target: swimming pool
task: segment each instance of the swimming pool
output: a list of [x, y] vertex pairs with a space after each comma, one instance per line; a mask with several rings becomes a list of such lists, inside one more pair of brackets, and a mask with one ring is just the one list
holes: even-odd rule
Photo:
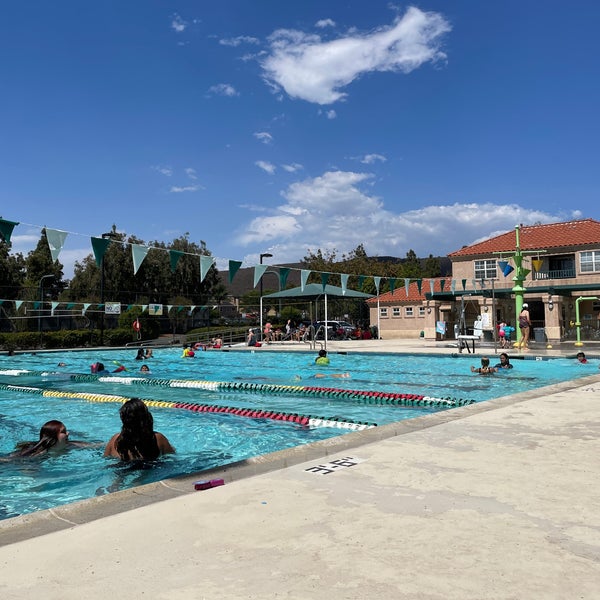
[[[379, 425], [447, 409], [443, 406], [415, 406], [411, 398], [393, 401], [398, 392], [440, 399], [483, 401], [591, 374], [589, 366], [565, 359], [513, 361], [515, 369], [490, 378], [471, 374], [468, 367], [476, 362], [474, 357], [385, 354], [331, 354], [331, 366], [318, 368], [313, 363], [315, 353], [293, 352], [201, 352], [193, 359], [181, 359], [181, 349], [158, 349], [147, 363], [152, 371], [150, 376], [142, 376], [133, 350], [44, 353], [0, 356], [0, 454], [10, 453], [19, 441], [36, 439], [41, 425], [50, 418], [66, 422], [71, 439], [98, 443], [97, 447], [73, 450], [61, 455], [0, 463], [3, 481], [0, 518], [6, 518], [179, 475], [193, 473], [286, 448], [330, 438], [374, 422]], [[178, 453], [165, 457], [150, 469], [134, 470], [102, 456], [104, 443], [121, 427], [118, 414], [121, 398], [137, 396], [150, 402], [156, 429], [168, 436]], [[89, 377], [90, 365], [100, 359], [110, 369], [122, 363], [128, 370], [108, 377]], [[309, 423], [299, 420], [282, 421], [276, 415], [313, 416]], [[216, 407], [226, 407], [228, 412], [209, 412]], [[209, 407], [199, 413], [194, 406]], [[332, 377], [347, 372], [350, 377]]]

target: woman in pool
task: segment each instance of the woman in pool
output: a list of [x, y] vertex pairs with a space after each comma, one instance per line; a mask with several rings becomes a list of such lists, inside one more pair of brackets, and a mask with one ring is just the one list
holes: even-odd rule
[[507, 353], [501, 353], [499, 357], [500, 358], [500, 362], [493, 367], [498, 370], [501, 369], [512, 369], [513, 365], [511, 364], [508, 356]]
[[115, 457], [125, 461], [136, 460], [154, 460], [163, 454], [176, 452], [166, 437], [162, 434], [153, 430], [153, 417], [144, 402], [138, 398], [132, 398], [123, 404], [120, 410], [122, 425], [121, 432], [112, 436], [107, 445], [104, 452], [105, 457]]
[[64, 424], [57, 420], [50, 420], [41, 427], [38, 442], [25, 442], [17, 445], [17, 450], [10, 457], [29, 457], [38, 456], [50, 452], [60, 452], [70, 447], [86, 447], [95, 445], [89, 443], [69, 440], [69, 434]]

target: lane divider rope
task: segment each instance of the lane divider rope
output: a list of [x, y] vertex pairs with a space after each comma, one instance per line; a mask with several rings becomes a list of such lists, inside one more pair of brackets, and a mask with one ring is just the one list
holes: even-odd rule
[[[144, 403], [150, 407], [186, 409], [195, 412], [199, 412], [227, 414], [243, 417], [259, 419], [267, 419], [290, 422], [314, 428], [319, 427], [332, 427], [356, 431], [372, 428], [378, 425], [374, 423], [355, 421], [333, 417], [325, 417], [258, 409], [180, 402], [143, 399]], [[83, 399], [92, 402], [118, 402], [123, 403], [131, 398], [123, 396], [91, 393], [50, 390], [27, 386], [20, 386], [5, 384], [0, 384], [0, 390], [19, 392], [39, 395], [46, 397]]]
[[[73, 381], [85, 382], [98, 381], [104, 383], [113, 383], [129, 385], [140, 385], [161, 386], [175, 388], [188, 388], [209, 391], [235, 391], [254, 392], [264, 394], [291, 395], [310, 397], [323, 397], [347, 400], [357, 403], [410, 407], [453, 408], [473, 404], [475, 400], [449, 397], [441, 398], [416, 394], [354, 390], [338, 388], [241, 382], [228, 382], [193, 380], [185, 380], [139, 377], [109, 376], [94, 374], [68, 374], [67, 377]], [[8, 370], [0, 371], [0, 375], [56, 375], [60, 373], [29, 371]]]

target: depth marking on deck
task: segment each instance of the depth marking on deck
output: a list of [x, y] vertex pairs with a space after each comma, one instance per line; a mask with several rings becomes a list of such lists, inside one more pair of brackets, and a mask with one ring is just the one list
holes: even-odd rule
[[321, 475], [327, 475], [333, 473], [342, 469], [352, 467], [364, 461], [365, 459], [347, 456], [339, 459], [333, 460], [327, 463], [316, 465], [305, 469], [305, 472], [309, 472]]

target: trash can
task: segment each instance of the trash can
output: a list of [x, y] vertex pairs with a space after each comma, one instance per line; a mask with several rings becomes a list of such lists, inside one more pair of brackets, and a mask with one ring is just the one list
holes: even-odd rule
[[543, 343], [546, 342], [545, 328], [535, 328], [533, 329], [534, 335], [534, 341]]

